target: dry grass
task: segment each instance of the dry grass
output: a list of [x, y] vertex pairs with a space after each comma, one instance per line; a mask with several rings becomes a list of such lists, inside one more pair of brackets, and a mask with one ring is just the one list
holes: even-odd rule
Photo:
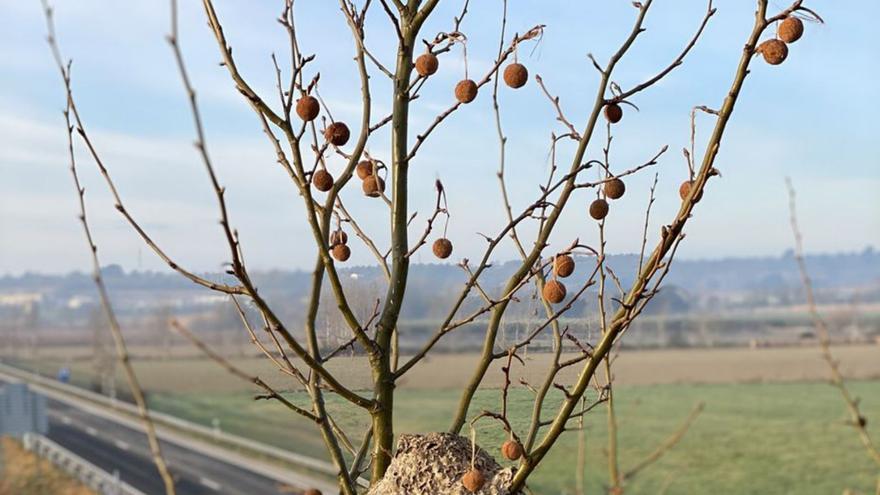
[[[616, 383], [624, 385], [779, 382], [822, 381], [828, 379], [827, 368], [814, 347], [641, 350], [626, 350], [620, 353], [615, 364]], [[136, 361], [135, 367], [146, 390], [161, 392], [190, 392], [207, 393], [253, 391], [253, 386], [226, 373], [210, 360], [197, 358], [174, 358], [165, 360]], [[458, 388], [470, 375], [478, 358], [476, 354], [433, 355], [409, 372], [400, 382], [399, 388], [413, 390]], [[835, 345], [835, 353], [842, 362], [842, 371], [849, 379], [872, 379], [880, 377], [880, 346], [872, 345]], [[370, 387], [370, 373], [365, 358], [339, 357], [330, 362], [328, 367], [347, 384], [354, 388]], [[291, 384], [266, 358], [232, 358], [232, 363], [283, 389]], [[72, 366], [75, 381], [82, 385], [91, 381], [92, 371], [90, 362], [45, 357], [39, 360], [39, 371], [53, 375], [62, 364]], [[539, 382], [548, 367], [550, 354], [532, 354], [526, 358], [527, 367], [515, 366], [512, 374], [515, 382], [521, 377], [531, 383]], [[494, 369], [487, 374], [485, 385], [490, 388], [499, 387], [503, 378], [498, 360]], [[578, 370], [573, 368], [560, 375], [560, 382], [572, 381]], [[20, 364], [30, 367], [38, 366], [36, 361], [24, 361]], [[124, 381], [120, 374], [117, 383], [124, 388]]]
[[0, 495], [35, 495], [42, 494], [65, 495], [95, 495], [93, 492], [60, 472], [49, 462], [41, 459], [24, 449], [18, 441], [5, 437], [0, 440], [0, 448], [2, 448], [2, 477], [0, 477]]

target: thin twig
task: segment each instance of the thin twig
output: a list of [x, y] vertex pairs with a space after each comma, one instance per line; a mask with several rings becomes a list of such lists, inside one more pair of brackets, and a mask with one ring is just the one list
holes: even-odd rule
[[866, 451], [880, 468], [880, 451], [873, 441], [866, 427], [867, 421], [860, 409], [858, 399], [853, 397], [839, 369], [839, 362], [835, 359], [831, 349], [831, 343], [830, 332], [826, 322], [819, 313], [810, 276], [806, 266], [803, 249], [803, 238], [799, 227], [796, 208], [796, 192], [789, 177], [785, 179], [789, 198], [790, 222], [795, 244], [795, 256], [805, 293], [810, 315], [817, 333], [822, 356], [828, 366], [831, 376], [831, 383], [838, 389], [850, 415], [850, 424], [855, 428]]
[[277, 401], [292, 411], [313, 421], [317, 421], [317, 417], [308, 411], [297, 406], [282, 396], [258, 376], [250, 375], [234, 365], [212, 349], [177, 320], [170, 321], [170, 329], [183, 336], [188, 340], [210, 359], [231, 374], [243, 380], [254, 384], [263, 389], [267, 394], [260, 398], [269, 398]]
[[157, 469], [167, 495], [176, 495], [174, 479], [165, 460], [141, 385], [131, 362], [124, 336], [104, 283], [96, 245], [88, 221], [85, 199], [85, 188], [80, 184], [75, 157], [73, 132], [74, 128], [70, 113], [76, 113], [71, 84], [71, 62], [65, 64], [60, 53], [55, 32], [53, 10], [46, 0], [42, 1], [48, 32], [48, 41], [56, 64], [64, 83], [66, 95], [66, 106], [64, 112], [71, 174], [78, 198], [79, 217], [91, 256], [94, 282], [98, 291], [101, 304], [108, 322], [115, 345], [116, 357], [122, 366], [146, 434], [153, 462]]

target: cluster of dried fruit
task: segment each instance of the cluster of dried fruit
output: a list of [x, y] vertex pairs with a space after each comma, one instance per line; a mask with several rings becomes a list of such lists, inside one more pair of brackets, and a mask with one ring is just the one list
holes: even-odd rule
[[343, 262], [347, 261], [350, 257], [351, 253], [350, 248], [347, 246], [348, 236], [343, 230], [339, 229], [331, 233], [330, 239], [331, 253], [334, 258], [338, 261]]
[[565, 278], [571, 275], [574, 271], [575, 267], [575, 263], [572, 257], [567, 254], [560, 254], [555, 257], [552, 267], [554, 278], [546, 282], [542, 291], [542, 295], [545, 300], [552, 304], [557, 304], [563, 301], [567, 292], [566, 287], [557, 278]]
[[758, 46], [756, 51], [761, 54], [766, 62], [772, 65], [778, 65], [786, 60], [788, 53], [788, 44], [794, 43], [802, 37], [804, 30], [803, 22], [800, 18], [793, 16], [789, 16], [778, 25], [776, 38], [767, 40], [763, 42]]
[[[306, 95], [297, 100], [295, 109], [298, 116], [305, 122], [310, 122], [318, 117], [320, 110], [320, 104], [317, 98], [310, 95]], [[347, 125], [342, 122], [332, 122], [324, 131], [324, 136], [327, 141], [336, 146], [342, 146], [346, 144], [350, 138], [350, 131]]]
[[[526, 67], [522, 63], [515, 62], [508, 65], [503, 72], [503, 79], [508, 86], [515, 89], [523, 87], [527, 83], [529, 75]], [[477, 97], [479, 86], [473, 79], [463, 79], [457, 83], [454, 89], [454, 93], [456, 100], [463, 104], [467, 104], [473, 102]], [[439, 67], [439, 61], [435, 54], [427, 52], [417, 57], [415, 64], [416, 72], [423, 77], [428, 77], [436, 73]]]
[[[295, 110], [298, 116], [305, 122], [310, 122], [317, 118], [320, 112], [320, 104], [316, 97], [309, 95], [305, 95], [296, 101]], [[341, 146], [347, 143], [350, 137], [350, 131], [346, 124], [342, 122], [333, 122], [324, 130], [324, 136], [327, 141], [336, 146]], [[328, 171], [322, 168], [314, 172], [312, 176], [311, 181], [315, 188], [322, 192], [330, 191], [334, 184], [334, 179]]]
[[[471, 467], [462, 477], [461, 481], [466, 490], [472, 493], [480, 491], [485, 484], [486, 480], [485, 475], [477, 467]], [[515, 461], [521, 458], [524, 452], [521, 444], [512, 438], [503, 443], [501, 450], [502, 455], [507, 459], [511, 461]]]
[[593, 201], [589, 207], [589, 213], [592, 218], [596, 220], [601, 220], [605, 218], [609, 211], [609, 205], [605, 197], [614, 200], [621, 198], [624, 194], [626, 189], [624, 182], [618, 178], [611, 178], [604, 183], [604, 198], [599, 198]]
[[377, 163], [373, 160], [363, 160], [357, 164], [355, 172], [362, 181], [362, 189], [365, 195], [373, 198], [381, 196], [385, 189], [385, 182], [378, 174], [379, 169]]

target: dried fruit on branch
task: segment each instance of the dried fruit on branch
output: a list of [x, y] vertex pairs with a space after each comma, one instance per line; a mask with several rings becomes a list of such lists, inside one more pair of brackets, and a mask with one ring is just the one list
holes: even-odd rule
[[787, 58], [788, 52], [787, 45], [782, 41], [778, 39], [771, 39], [763, 42], [757, 47], [757, 52], [761, 54], [766, 62], [772, 65], [779, 65]]
[[462, 476], [462, 484], [469, 492], [474, 493], [479, 491], [485, 483], [485, 478], [481, 471], [475, 468], [471, 468]]
[[330, 240], [331, 246], [335, 246], [341, 244], [347, 244], [348, 238], [347, 233], [342, 230], [337, 230], [331, 233]]
[[501, 450], [504, 457], [509, 460], [513, 461], [517, 460], [521, 457], [523, 453], [523, 449], [522, 445], [518, 442], [512, 439], [504, 442]]
[[603, 199], [596, 199], [590, 204], [589, 209], [589, 213], [592, 218], [596, 220], [600, 220], [604, 219], [607, 215], [609, 210], [609, 206], [607, 202]]
[[320, 105], [317, 98], [307, 95], [297, 100], [296, 105], [296, 113], [301, 119], [308, 122], [314, 120], [318, 115], [320, 111]]
[[[680, 185], [679, 192], [681, 200], [685, 200], [689, 197], [693, 183], [692, 181], [685, 181]], [[694, 199], [694, 203], [698, 202], [702, 198], [703, 192], [701, 189]]]
[[575, 263], [573, 259], [570, 255], [558, 255], [554, 260], [553, 269], [556, 276], [564, 278], [570, 276], [573, 272], [575, 268]]
[[373, 166], [372, 162], [368, 160], [365, 160], [358, 163], [356, 167], [356, 172], [358, 177], [362, 180], [369, 176], [373, 174]]
[[319, 169], [314, 172], [312, 179], [312, 184], [320, 191], [324, 192], [329, 191], [333, 187], [334, 183], [334, 179], [330, 173], [323, 169]]
[[624, 195], [625, 191], [625, 185], [623, 181], [618, 178], [614, 178], [614, 179], [607, 181], [604, 186], [604, 190], [606, 197], [613, 199], [618, 199]]
[[346, 144], [350, 137], [350, 131], [346, 124], [342, 122], [334, 122], [325, 129], [324, 136], [327, 141], [336, 146], [342, 146]]
[[778, 38], [786, 43], [792, 43], [798, 40], [802, 37], [804, 30], [804, 26], [802, 20], [793, 16], [789, 16], [779, 24], [777, 31]]
[[437, 72], [439, 65], [438, 57], [429, 52], [421, 55], [416, 59], [415, 67], [418, 74], [425, 77], [432, 75]]
[[517, 63], [512, 63], [505, 68], [503, 75], [504, 80], [507, 85], [512, 88], [520, 88], [526, 84], [528, 80], [528, 70], [523, 64]]
[[459, 82], [455, 87], [455, 96], [458, 101], [466, 104], [471, 102], [476, 98], [478, 91], [477, 84], [472, 80], [466, 79]]
[[383, 179], [379, 177], [375, 176], [369, 176], [364, 179], [362, 184], [362, 188], [364, 193], [369, 197], [379, 197], [385, 189], [385, 183]]
[[432, 250], [435, 256], [441, 259], [446, 259], [451, 255], [453, 248], [452, 244], [450, 240], [446, 238], [439, 238], [433, 243]]
[[556, 280], [548, 280], [543, 288], [542, 295], [546, 301], [552, 304], [557, 304], [563, 301], [567, 293], [565, 286], [560, 282]]
[[347, 261], [350, 257], [351, 253], [350, 249], [347, 245], [343, 244], [338, 244], [332, 248], [332, 256], [337, 260], [341, 262]]
[[619, 104], [615, 103], [610, 103], [605, 106], [604, 110], [604, 114], [606, 118], [609, 122], [613, 124], [618, 123], [622, 119], [623, 113], [622, 109]]

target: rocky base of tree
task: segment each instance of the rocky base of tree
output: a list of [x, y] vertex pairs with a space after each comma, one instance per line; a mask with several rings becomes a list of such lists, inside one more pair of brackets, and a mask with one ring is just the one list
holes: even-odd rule
[[[396, 454], [383, 479], [369, 491], [367, 495], [402, 495], [431, 494], [468, 495], [472, 493], [465, 488], [460, 480], [471, 467], [472, 444], [470, 440], [464, 437], [448, 433], [429, 433], [425, 435], [400, 435]], [[494, 458], [477, 446], [473, 465], [485, 476], [485, 483], [479, 491], [473, 493], [480, 495], [509, 495], [508, 487], [513, 476], [513, 469], [501, 467]]]

